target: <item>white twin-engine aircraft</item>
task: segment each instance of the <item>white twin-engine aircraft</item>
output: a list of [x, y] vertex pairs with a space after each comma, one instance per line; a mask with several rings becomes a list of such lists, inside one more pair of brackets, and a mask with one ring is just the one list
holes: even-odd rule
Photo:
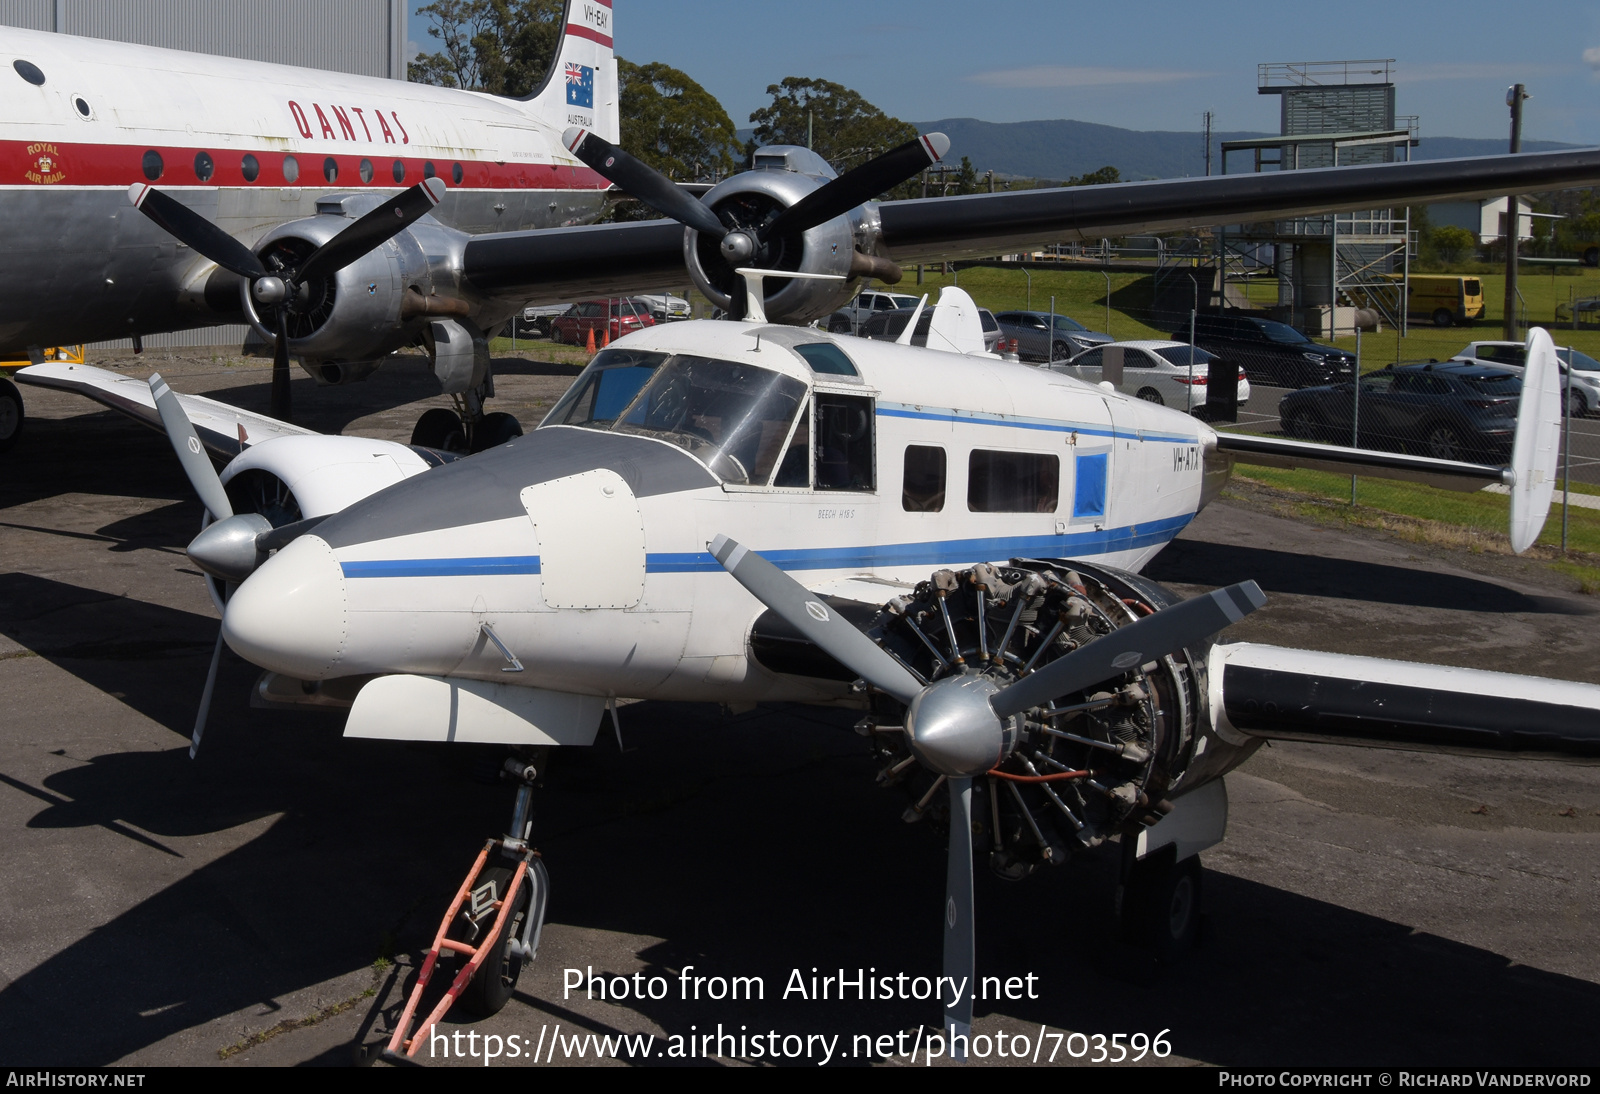
[[[1253, 581], [1185, 601], [1136, 574], [1218, 491], [1236, 458], [1358, 468], [1364, 473], [1513, 487], [1513, 539], [1520, 550], [1537, 536], [1552, 495], [1559, 404], [1552, 342], [1535, 330], [1512, 465], [1502, 468], [1269, 440], [1233, 438], [1177, 411], [984, 353], [974, 306], [961, 290], [945, 289], [925, 349], [770, 323], [760, 314], [762, 271], [748, 270], [747, 319], [656, 326], [618, 340], [596, 357], [537, 430], [482, 453], [458, 459], [390, 442], [320, 435], [92, 368], [52, 363], [24, 370], [24, 378], [78, 391], [166, 430], [213, 522], [188, 547], [223, 610], [221, 642], [265, 670], [257, 689], [266, 702], [348, 706], [347, 737], [505, 744], [510, 775], [523, 780], [509, 832], [484, 852], [445, 923], [390, 1049], [412, 1052], [456, 997], [482, 1014], [498, 1010], [536, 946], [548, 880], [529, 842], [529, 793], [544, 748], [589, 746], [618, 699], [818, 703], [857, 707], [889, 780], [950, 829], [945, 961], [947, 1022], [957, 1053], [972, 1016], [972, 854], [1013, 878], [1114, 837], [1123, 840], [1125, 922], [1164, 955], [1182, 951], [1195, 932], [1199, 852], [1224, 836], [1227, 773], [1268, 738], [1494, 752], [1600, 756], [1600, 686], [1240, 643], [1213, 644], [1212, 637], [1265, 602]], [[414, 1038], [408, 1031], [438, 954], [453, 949], [472, 956]], [[213, 439], [234, 432], [253, 441], [217, 476], [190, 419]], [[463, 937], [458, 914], [470, 891], [475, 937]], [[193, 736], [198, 749], [216, 660]]]

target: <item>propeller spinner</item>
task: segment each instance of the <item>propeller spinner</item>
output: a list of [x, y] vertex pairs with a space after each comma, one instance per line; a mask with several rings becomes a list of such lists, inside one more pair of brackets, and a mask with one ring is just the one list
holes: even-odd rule
[[223, 268], [249, 281], [252, 298], [276, 311], [271, 400], [271, 416], [287, 422], [291, 414], [289, 379], [289, 319], [303, 304], [304, 287], [338, 272], [400, 233], [439, 204], [447, 188], [442, 179], [435, 177], [409, 188], [358, 219], [297, 264], [288, 264], [275, 254], [272, 270], [251, 250], [210, 221], [167, 194], [142, 182], [128, 188], [130, 202], [168, 233]]
[[964, 1037], [970, 1033], [975, 969], [972, 845], [972, 779], [995, 770], [1017, 744], [1023, 714], [1037, 706], [1123, 674], [1177, 650], [1197, 644], [1265, 604], [1265, 596], [1253, 580], [1233, 585], [1161, 610], [1086, 643], [1008, 684], [975, 668], [923, 684], [902, 663], [772, 563], [721, 534], [708, 547], [720, 564], [765, 606], [863, 680], [907, 705], [905, 728], [913, 754], [926, 767], [947, 779], [951, 813], [944, 924], [943, 982], [952, 996], [945, 1000], [948, 1033]]

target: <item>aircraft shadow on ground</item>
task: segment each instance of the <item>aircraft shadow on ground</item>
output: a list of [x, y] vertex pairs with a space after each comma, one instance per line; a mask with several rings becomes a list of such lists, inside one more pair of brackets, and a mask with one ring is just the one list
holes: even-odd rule
[[1253, 578], [1266, 592], [1351, 599], [1419, 607], [1502, 613], [1590, 614], [1595, 610], [1568, 597], [1526, 594], [1485, 579], [1455, 573], [1325, 557], [1309, 558], [1302, 554], [1255, 547], [1219, 544], [1178, 538], [1162, 550], [1141, 572], [1156, 581], [1220, 587]]
[[[782, 999], [792, 971], [938, 972], [945, 849], [935, 832], [899, 822], [903, 800], [872, 785], [873, 766], [845, 716], [778, 707], [731, 719], [711, 707], [642, 704], [623, 711], [624, 755], [604, 736], [596, 749], [556, 756], [536, 807], [536, 833], [552, 875], [551, 923], [573, 928], [560, 959], [552, 942], [518, 987], [519, 1033], [532, 1034], [544, 1015], [597, 1031], [638, 1029], [629, 1010], [562, 1000], [560, 960], [607, 970], [601, 947], [623, 945], [611, 932], [656, 939], [637, 955], [675, 986], [668, 1001], [628, 1005], [672, 1033], [746, 1027], [752, 1032], [878, 1034], [940, 1020], [936, 1003]], [[180, 748], [150, 756], [104, 756], [47, 780], [47, 790], [74, 803], [46, 807], [33, 824], [91, 823], [115, 814], [163, 841], [281, 812], [270, 828], [57, 953], [0, 991], [0, 1025], [28, 1063], [104, 1063], [239, 1010], [253, 1007], [258, 1028], [301, 1014], [272, 1012], [281, 996], [363, 968], [389, 946], [414, 965], [479, 842], [502, 827], [512, 793], [468, 779], [472, 748], [340, 740], [335, 722], [253, 711], [220, 720], [193, 766]], [[1208, 943], [1185, 965], [1161, 971], [1139, 952], [1110, 941], [1113, 856], [1101, 853], [1017, 886], [978, 873], [979, 973], [1039, 977], [1040, 1000], [978, 1004], [979, 1017], [1002, 1012], [1012, 1034], [1050, 1027], [1103, 1033], [1165, 1030], [1180, 1055], [1221, 1064], [1560, 1062], [1586, 1054], [1600, 985], [1517, 966], [1492, 953], [1418, 934], [1401, 925], [1227, 875], [1208, 876]], [[676, 971], [690, 964], [705, 975], [762, 977], [763, 1002], [678, 1001]], [[368, 1040], [384, 1039], [409, 979], [399, 977]]]

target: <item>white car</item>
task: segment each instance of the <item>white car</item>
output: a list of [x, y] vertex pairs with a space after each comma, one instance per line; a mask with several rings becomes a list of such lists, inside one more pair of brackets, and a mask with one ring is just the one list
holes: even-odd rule
[[[1121, 351], [1123, 376], [1117, 390], [1152, 402], [1196, 411], [1205, 406], [1209, 365], [1220, 358], [1204, 350], [1177, 341], [1141, 340], [1114, 343], [1086, 350], [1065, 362], [1055, 362], [1046, 367], [1095, 385], [1103, 381], [1107, 354]], [[1250, 396], [1250, 385], [1241, 368], [1238, 373], [1238, 405], [1243, 408]]]
[[[1600, 409], [1600, 361], [1570, 347], [1557, 347], [1556, 351], [1561, 367], [1561, 387], [1567, 394], [1569, 416], [1575, 418], [1583, 417]], [[1468, 344], [1453, 360], [1496, 366], [1521, 376], [1525, 370], [1526, 346], [1523, 342], [1500, 341], [1479, 341]]]
[[687, 320], [693, 318], [691, 305], [686, 299], [670, 295], [660, 294], [646, 294], [631, 298], [643, 305], [657, 324], [673, 321]]

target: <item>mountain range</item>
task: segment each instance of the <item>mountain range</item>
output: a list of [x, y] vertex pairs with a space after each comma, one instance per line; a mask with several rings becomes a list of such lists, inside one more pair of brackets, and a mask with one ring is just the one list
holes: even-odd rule
[[[999, 124], [964, 117], [914, 123], [920, 132], [944, 132], [952, 142], [946, 162], [956, 166], [965, 155], [980, 174], [991, 169], [998, 175], [1062, 180], [1113, 165], [1126, 180], [1204, 175], [1204, 138], [1200, 132], [1138, 131], [1073, 120], [1047, 120]], [[1415, 159], [1436, 159], [1499, 154], [1507, 151], [1507, 140], [1423, 136], [1411, 155]], [[1275, 136], [1267, 132], [1213, 132], [1213, 173], [1221, 174], [1219, 142]], [[1524, 141], [1523, 151], [1550, 151], [1579, 146], [1556, 142]], [[1248, 152], [1230, 155], [1230, 169], [1235, 172], [1249, 169]], [[745, 129], [737, 135], [741, 143], [752, 134]]]

